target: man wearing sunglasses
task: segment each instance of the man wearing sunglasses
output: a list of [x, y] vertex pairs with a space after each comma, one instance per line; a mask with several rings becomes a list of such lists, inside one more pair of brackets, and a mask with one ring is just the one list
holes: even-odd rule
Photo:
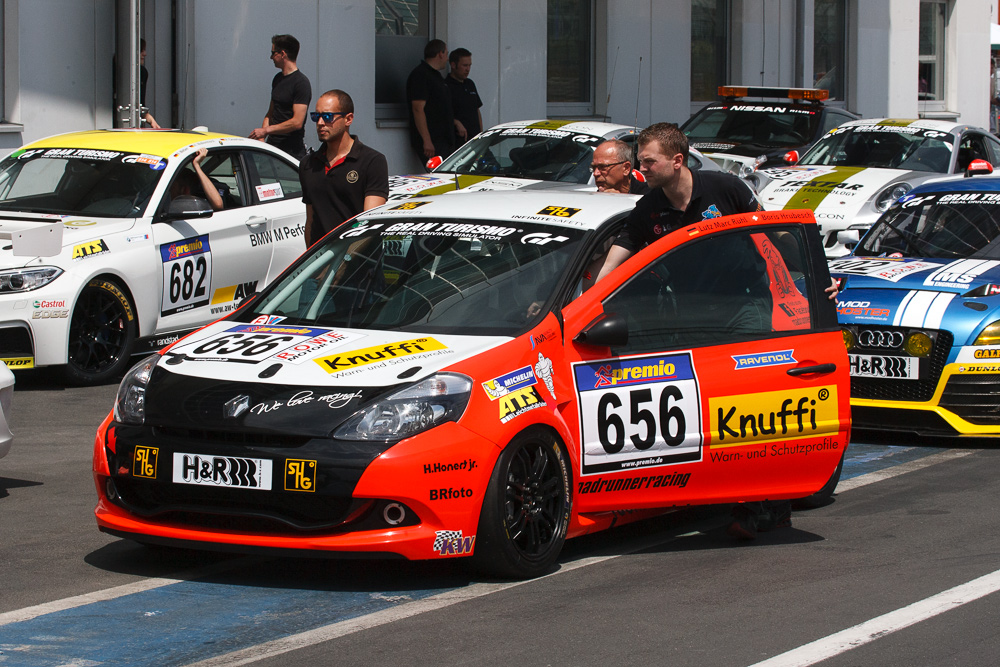
[[271, 59], [275, 67], [281, 70], [272, 81], [271, 101], [261, 127], [255, 129], [249, 134], [250, 138], [264, 141], [283, 150], [300, 160], [305, 156], [304, 129], [308, 107], [311, 100], [311, 86], [307, 77], [297, 68], [296, 61], [300, 46], [298, 40], [291, 35], [273, 35], [271, 47]]
[[355, 116], [353, 99], [344, 91], [335, 89], [323, 93], [310, 117], [316, 126], [317, 137], [323, 143], [300, 162], [299, 173], [306, 213], [305, 241], [308, 247], [346, 220], [363, 211], [385, 203], [389, 194], [387, 161], [383, 154], [365, 145], [348, 131]]

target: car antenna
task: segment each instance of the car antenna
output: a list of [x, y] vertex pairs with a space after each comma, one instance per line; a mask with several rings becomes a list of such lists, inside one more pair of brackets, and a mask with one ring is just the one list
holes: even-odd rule
[[620, 49], [620, 45], [616, 47], [616, 56], [614, 61], [611, 79], [609, 84], [604, 117], [604, 122], [608, 122], [609, 118], [608, 109], [613, 89], [613, 83], [616, 70], [617, 60]]
[[637, 124], [639, 101], [641, 86], [641, 68], [642, 58], [640, 55], [639, 60], [638, 72], [637, 93], [635, 110], [634, 127], [634, 131], [638, 134], [638, 129]]

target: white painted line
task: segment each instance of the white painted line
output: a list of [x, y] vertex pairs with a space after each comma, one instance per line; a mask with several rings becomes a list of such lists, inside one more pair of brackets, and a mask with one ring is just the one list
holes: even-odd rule
[[165, 578], [152, 578], [80, 595], [61, 599], [0, 614], [0, 626], [32, 619], [44, 615], [75, 608], [98, 602], [111, 600], [124, 596], [156, 589], [173, 584], [211, 576], [247, 564], [253, 560], [260, 560], [259, 557], [245, 557], [235, 560], [229, 560], [177, 574], [173, 577]]
[[837, 494], [864, 486], [941, 463], [970, 455], [976, 451], [967, 449], [952, 449], [937, 454], [933, 454], [916, 460], [901, 464], [882, 470], [873, 472], [846, 480], [841, 480], [836, 489]]
[[749, 667], [805, 667], [822, 661], [958, 607], [1000, 590], [1000, 570], [998, 570], [928, 598], [779, 655]]

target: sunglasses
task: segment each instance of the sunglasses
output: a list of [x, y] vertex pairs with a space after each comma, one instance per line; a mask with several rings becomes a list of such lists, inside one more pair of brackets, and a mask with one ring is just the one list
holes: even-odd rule
[[317, 122], [322, 118], [323, 121], [327, 123], [332, 123], [337, 116], [346, 116], [350, 112], [344, 112], [340, 111], [336, 112], [318, 112], [314, 111], [310, 113], [310, 117], [313, 122]]

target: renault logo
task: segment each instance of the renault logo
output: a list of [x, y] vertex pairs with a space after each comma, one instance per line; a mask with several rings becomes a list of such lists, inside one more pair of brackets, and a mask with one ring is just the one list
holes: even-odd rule
[[865, 329], [861, 331], [858, 337], [858, 343], [862, 346], [868, 348], [899, 348], [903, 344], [904, 338], [903, 334], [898, 331], [889, 331]]
[[224, 403], [224, 417], [233, 419], [236, 418], [248, 409], [250, 397], [247, 395], [240, 395]]

